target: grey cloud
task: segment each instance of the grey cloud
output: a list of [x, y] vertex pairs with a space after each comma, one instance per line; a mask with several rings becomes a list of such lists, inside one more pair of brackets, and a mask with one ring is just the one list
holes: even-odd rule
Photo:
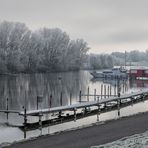
[[76, 38], [80, 37], [83, 38], [91, 45], [92, 51], [101, 48], [104, 44], [113, 49], [115, 45], [120, 48], [124, 44], [129, 44], [129, 46], [135, 42], [137, 46], [141, 47], [141, 43], [145, 44], [148, 38], [148, 10], [147, 8], [148, 4], [148, 0], [0, 0], [0, 21], [4, 20], [13, 21], [18, 21], [26, 23], [30, 28], [35, 29], [46, 26], [47, 27], [59, 27], [64, 30], [68, 32], [72, 38]]

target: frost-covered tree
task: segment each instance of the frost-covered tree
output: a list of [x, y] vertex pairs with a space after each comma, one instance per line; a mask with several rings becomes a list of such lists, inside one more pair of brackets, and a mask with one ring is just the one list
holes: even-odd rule
[[62, 68], [60, 67], [63, 67], [62, 63], [63, 57], [65, 57], [66, 52], [69, 41], [70, 40], [68, 35], [64, 32], [61, 32], [63, 31], [57, 28], [55, 29], [49, 29], [45, 28], [41, 30], [40, 31], [40, 35], [42, 36], [43, 44], [43, 49], [42, 53], [43, 59], [43, 63], [49, 71], [50, 70], [57, 70]]
[[5, 21], [5, 22], [0, 23], [0, 72], [43, 72], [73, 70], [80, 69], [85, 59], [86, 54], [88, 50], [87, 43], [85, 42], [81, 39], [74, 40], [70, 40], [70, 39], [67, 33], [62, 31], [62, 30], [57, 28], [53, 29], [45, 28], [35, 31], [34, 32], [28, 29], [26, 25], [22, 23], [18, 23], [10, 22]]
[[113, 66], [113, 59], [111, 55], [103, 54], [91, 54], [90, 57], [90, 68], [95, 69], [112, 68]]

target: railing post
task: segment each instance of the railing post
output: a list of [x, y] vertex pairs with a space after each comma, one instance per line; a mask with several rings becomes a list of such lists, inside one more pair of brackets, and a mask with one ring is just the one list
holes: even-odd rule
[[36, 105], [37, 111], [39, 109], [39, 105], [38, 96], [37, 97]]

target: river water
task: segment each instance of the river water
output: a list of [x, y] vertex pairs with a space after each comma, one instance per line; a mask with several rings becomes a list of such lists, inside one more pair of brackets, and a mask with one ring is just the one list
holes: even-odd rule
[[[94, 80], [88, 71], [81, 71], [77, 72], [65, 72], [61, 73], [39, 74], [21, 74], [14, 76], [0, 76], [0, 109], [6, 109], [6, 101], [8, 97], [8, 106], [10, 110], [15, 110], [22, 111], [24, 106], [26, 106], [27, 110], [32, 110], [37, 108], [37, 96], [43, 96], [43, 100], [39, 104], [39, 108], [49, 108], [49, 98], [52, 93], [51, 107], [60, 106], [60, 96], [62, 91], [62, 105], [66, 105], [70, 104], [70, 92], [72, 95], [72, 104], [78, 103], [79, 99], [79, 91], [81, 90], [83, 94], [88, 94], [88, 86], [89, 88], [89, 93], [93, 94], [95, 88], [99, 95], [101, 90], [101, 85], [106, 85], [106, 89], [111, 85], [112, 94], [114, 94], [114, 86], [117, 85], [117, 82], [112, 80]], [[24, 133], [19, 128], [10, 126], [11, 125], [18, 125], [23, 123], [23, 118], [15, 114], [9, 114], [9, 120], [7, 121], [5, 113], [0, 113], [0, 143], [17, 141], [24, 139]], [[70, 122], [44, 128], [40, 131], [41, 130], [35, 130], [27, 132], [27, 138], [38, 136], [41, 134], [47, 134], [79, 127], [80, 126], [85, 126], [97, 122], [96, 116], [93, 116], [78, 120], [75, 122]], [[126, 81], [120, 80], [121, 93], [126, 93], [144, 88], [148, 86], [148, 81], [136, 80], [132, 82], [128, 80]], [[134, 114], [141, 112], [148, 111], [148, 101], [146, 101], [133, 105], [135, 106], [129, 106], [121, 109], [121, 116], [126, 116]], [[103, 121], [117, 118], [117, 111], [111, 111], [111, 112], [100, 114], [100, 121]], [[94, 97], [90, 97], [89, 100], [94, 100]], [[31, 121], [37, 119], [30, 118]], [[86, 97], [81, 99], [86, 100]], [[5, 123], [9, 123], [9, 127], [7, 124]]]

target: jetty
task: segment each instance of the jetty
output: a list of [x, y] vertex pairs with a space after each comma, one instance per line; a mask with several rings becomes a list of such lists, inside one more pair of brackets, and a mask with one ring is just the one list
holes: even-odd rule
[[[26, 116], [24, 115], [31, 116], [36, 116], [40, 114], [40, 113], [45, 114], [54, 113], [56, 112], [71, 111], [73, 110], [74, 111], [81, 108], [81, 109], [94, 106], [100, 106], [101, 104], [105, 104], [109, 102], [118, 101], [116, 102], [127, 99], [132, 99], [130, 100], [137, 99], [133, 97], [146, 97], [148, 94], [148, 90], [140, 90], [142, 91], [135, 92], [128, 94], [121, 95], [120, 97], [116, 96], [118, 97], [112, 97], [101, 99], [96, 100], [98, 101], [81, 102], [76, 104], [64, 106], [56, 107], [51, 108], [43, 109], [34, 110], [26, 111], [26, 114], [23, 110], [23, 112], [19, 112], [19, 115]], [[96, 97], [100, 97], [100, 95], [95, 95]], [[95, 96], [92, 94], [88, 95], [91, 96]], [[83, 95], [82, 93], [82, 96], [89, 96], [87, 95]]]
[[[46, 126], [58, 124], [70, 121], [75, 121], [78, 119], [86, 117], [92, 115], [97, 115], [97, 121], [99, 121], [99, 116], [101, 113], [113, 110], [117, 110], [118, 112], [118, 116], [120, 116], [120, 108], [137, 103], [144, 100], [148, 99], [148, 89], [142, 89], [136, 92], [131, 92], [127, 94], [121, 94], [123, 95], [118, 94], [111, 95], [111, 93], [105, 94], [96, 94], [96, 90], [95, 89], [94, 94], [89, 94], [89, 87], [88, 89], [88, 93], [83, 95], [81, 91], [80, 90], [79, 96], [79, 100], [77, 103], [64, 106], [62, 104], [62, 96], [61, 99], [61, 106], [55, 107], [51, 107], [49, 103], [49, 108], [38, 109], [38, 103], [37, 105], [37, 109], [33, 110], [27, 110], [25, 106], [23, 111], [11, 110], [9, 110], [8, 105], [8, 98], [7, 101], [7, 105], [6, 110], [0, 110], [1, 113], [5, 113], [7, 116], [7, 120], [9, 114], [18, 114], [18, 115], [23, 117], [24, 118], [24, 122], [19, 127], [25, 131], [44, 127]], [[30, 116], [34, 117], [38, 117], [39, 120], [35, 122], [28, 123], [27, 120], [28, 122], [27, 118]], [[42, 120], [44, 115], [46, 115], [46, 114], [50, 115], [52, 114], [56, 114], [56, 116], [55, 117]], [[89, 97], [93, 97], [93, 100], [89, 101]], [[53, 96], [50, 96], [50, 100], [51, 98]], [[72, 113], [71, 114], [67, 113], [68, 112]], [[65, 111], [67, 114], [64, 114]], [[40, 99], [39, 96], [38, 99]], [[85, 98], [85, 100], [82, 99]]]

